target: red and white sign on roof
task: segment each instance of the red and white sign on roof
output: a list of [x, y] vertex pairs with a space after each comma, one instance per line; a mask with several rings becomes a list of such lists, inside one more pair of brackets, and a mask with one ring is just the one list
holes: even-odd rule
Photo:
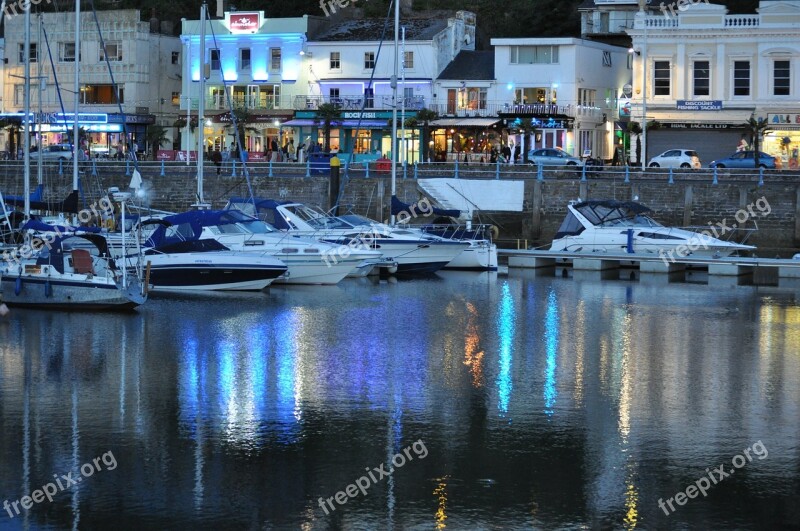
[[228, 21], [228, 29], [233, 33], [254, 33], [260, 28], [261, 22], [260, 12], [232, 12], [227, 13]]

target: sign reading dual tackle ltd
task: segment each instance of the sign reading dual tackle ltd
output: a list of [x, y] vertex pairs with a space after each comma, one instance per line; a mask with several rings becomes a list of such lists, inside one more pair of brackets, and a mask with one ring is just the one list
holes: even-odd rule
[[722, 110], [722, 100], [677, 100], [677, 110], [700, 111], [715, 111]]

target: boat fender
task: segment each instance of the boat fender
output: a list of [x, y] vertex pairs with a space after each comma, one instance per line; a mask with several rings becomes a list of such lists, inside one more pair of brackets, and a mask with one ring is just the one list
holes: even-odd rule
[[47, 298], [51, 298], [52, 296], [52, 288], [51, 284], [48, 279], [47, 281], [46, 279], [44, 286], [45, 292], [45, 297]]
[[16, 280], [15, 283], [15, 295], [19, 296], [22, 290], [22, 280], [20, 275]]
[[499, 229], [496, 225], [492, 225], [489, 229], [492, 241], [493, 240], [497, 240], [499, 237]]

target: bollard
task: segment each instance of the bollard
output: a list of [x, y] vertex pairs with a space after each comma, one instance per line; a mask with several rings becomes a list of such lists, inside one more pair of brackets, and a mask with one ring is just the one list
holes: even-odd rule
[[126, 171], [125, 175], [128, 176], [130, 176], [130, 163], [129, 159], [126, 159]]
[[236, 177], [236, 160], [234, 159], [232, 159], [232, 172], [231, 176], [234, 177]]
[[537, 180], [542, 181], [544, 180], [543, 171], [543, 166], [540, 164], [538, 164], [537, 167]]
[[165, 162], [162, 158], [161, 165], [161, 171], [160, 176], [164, 177], [165, 175]]
[[305, 177], [310, 177], [310, 158], [307, 158], [306, 161], [306, 173]]
[[718, 183], [718, 169], [715, 165], [713, 175], [713, 180], [712, 184], [715, 185], [719, 184]]
[[98, 173], [97, 174], [96, 159], [92, 159], [92, 170], [91, 175], [95, 177], [97, 177]]
[[629, 168], [627, 165], [625, 168], [625, 175], [624, 182], [626, 183], [630, 183], [629, 172], [630, 174]]
[[764, 167], [762, 166], [760, 167], [759, 168], [759, 179], [758, 186], [763, 186], [764, 184]]
[[500, 178], [500, 164], [499, 157], [496, 163], [496, 168], [495, 177], [498, 181]]
[[456, 153], [454, 178], [459, 178], [459, 166], [458, 153], [457, 155]]
[[369, 162], [367, 159], [365, 162], [364, 160], [365, 170], [365, 178], [369, 178]]
[[63, 175], [63, 159], [59, 158], [59, 168], [58, 173], [59, 175]]
[[268, 177], [273, 177], [273, 167], [272, 160], [270, 160], [269, 163], [269, 168]]
[[585, 162], [582, 168], [582, 175], [581, 180], [582, 182], [586, 182], [587, 181], [586, 172], [586, 164]]
[[418, 179], [418, 163], [416, 160], [414, 163], [414, 178], [415, 180]]
[[673, 168], [670, 167], [669, 172], [669, 179], [668, 184], [674, 184], [673, 175]]

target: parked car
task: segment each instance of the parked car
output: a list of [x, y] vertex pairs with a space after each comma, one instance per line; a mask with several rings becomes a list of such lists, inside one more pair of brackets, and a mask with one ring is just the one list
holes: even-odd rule
[[[755, 151], [743, 151], [735, 153], [729, 157], [713, 161], [709, 164], [709, 168], [736, 168], [755, 169]], [[759, 167], [767, 169], [776, 169], [776, 158], [763, 152], [759, 152]]]
[[696, 151], [685, 149], [671, 149], [660, 154], [650, 159], [647, 167], [656, 168], [669, 168], [698, 169], [702, 168], [702, 163]]
[[[41, 156], [44, 161], [55, 161], [60, 160], [64, 161], [71, 160], [73, 155], [71, 144], [55, 144], [55, 145], [44, 146]], [[36, 150], [31, 150], [31, 160], [35, 162], [39, 156]], [[81, 150], [79, 152], [79, 160], [86, 160], [87, 157], [85, 151]]]
[[546, 166], [582, 166], [583, 162], [580, 158], [574, 157], [570, 155], [565, 151], [559, 148], [545, 148], [532, 150], [528, 154], [528, 160], [530, 164]]

